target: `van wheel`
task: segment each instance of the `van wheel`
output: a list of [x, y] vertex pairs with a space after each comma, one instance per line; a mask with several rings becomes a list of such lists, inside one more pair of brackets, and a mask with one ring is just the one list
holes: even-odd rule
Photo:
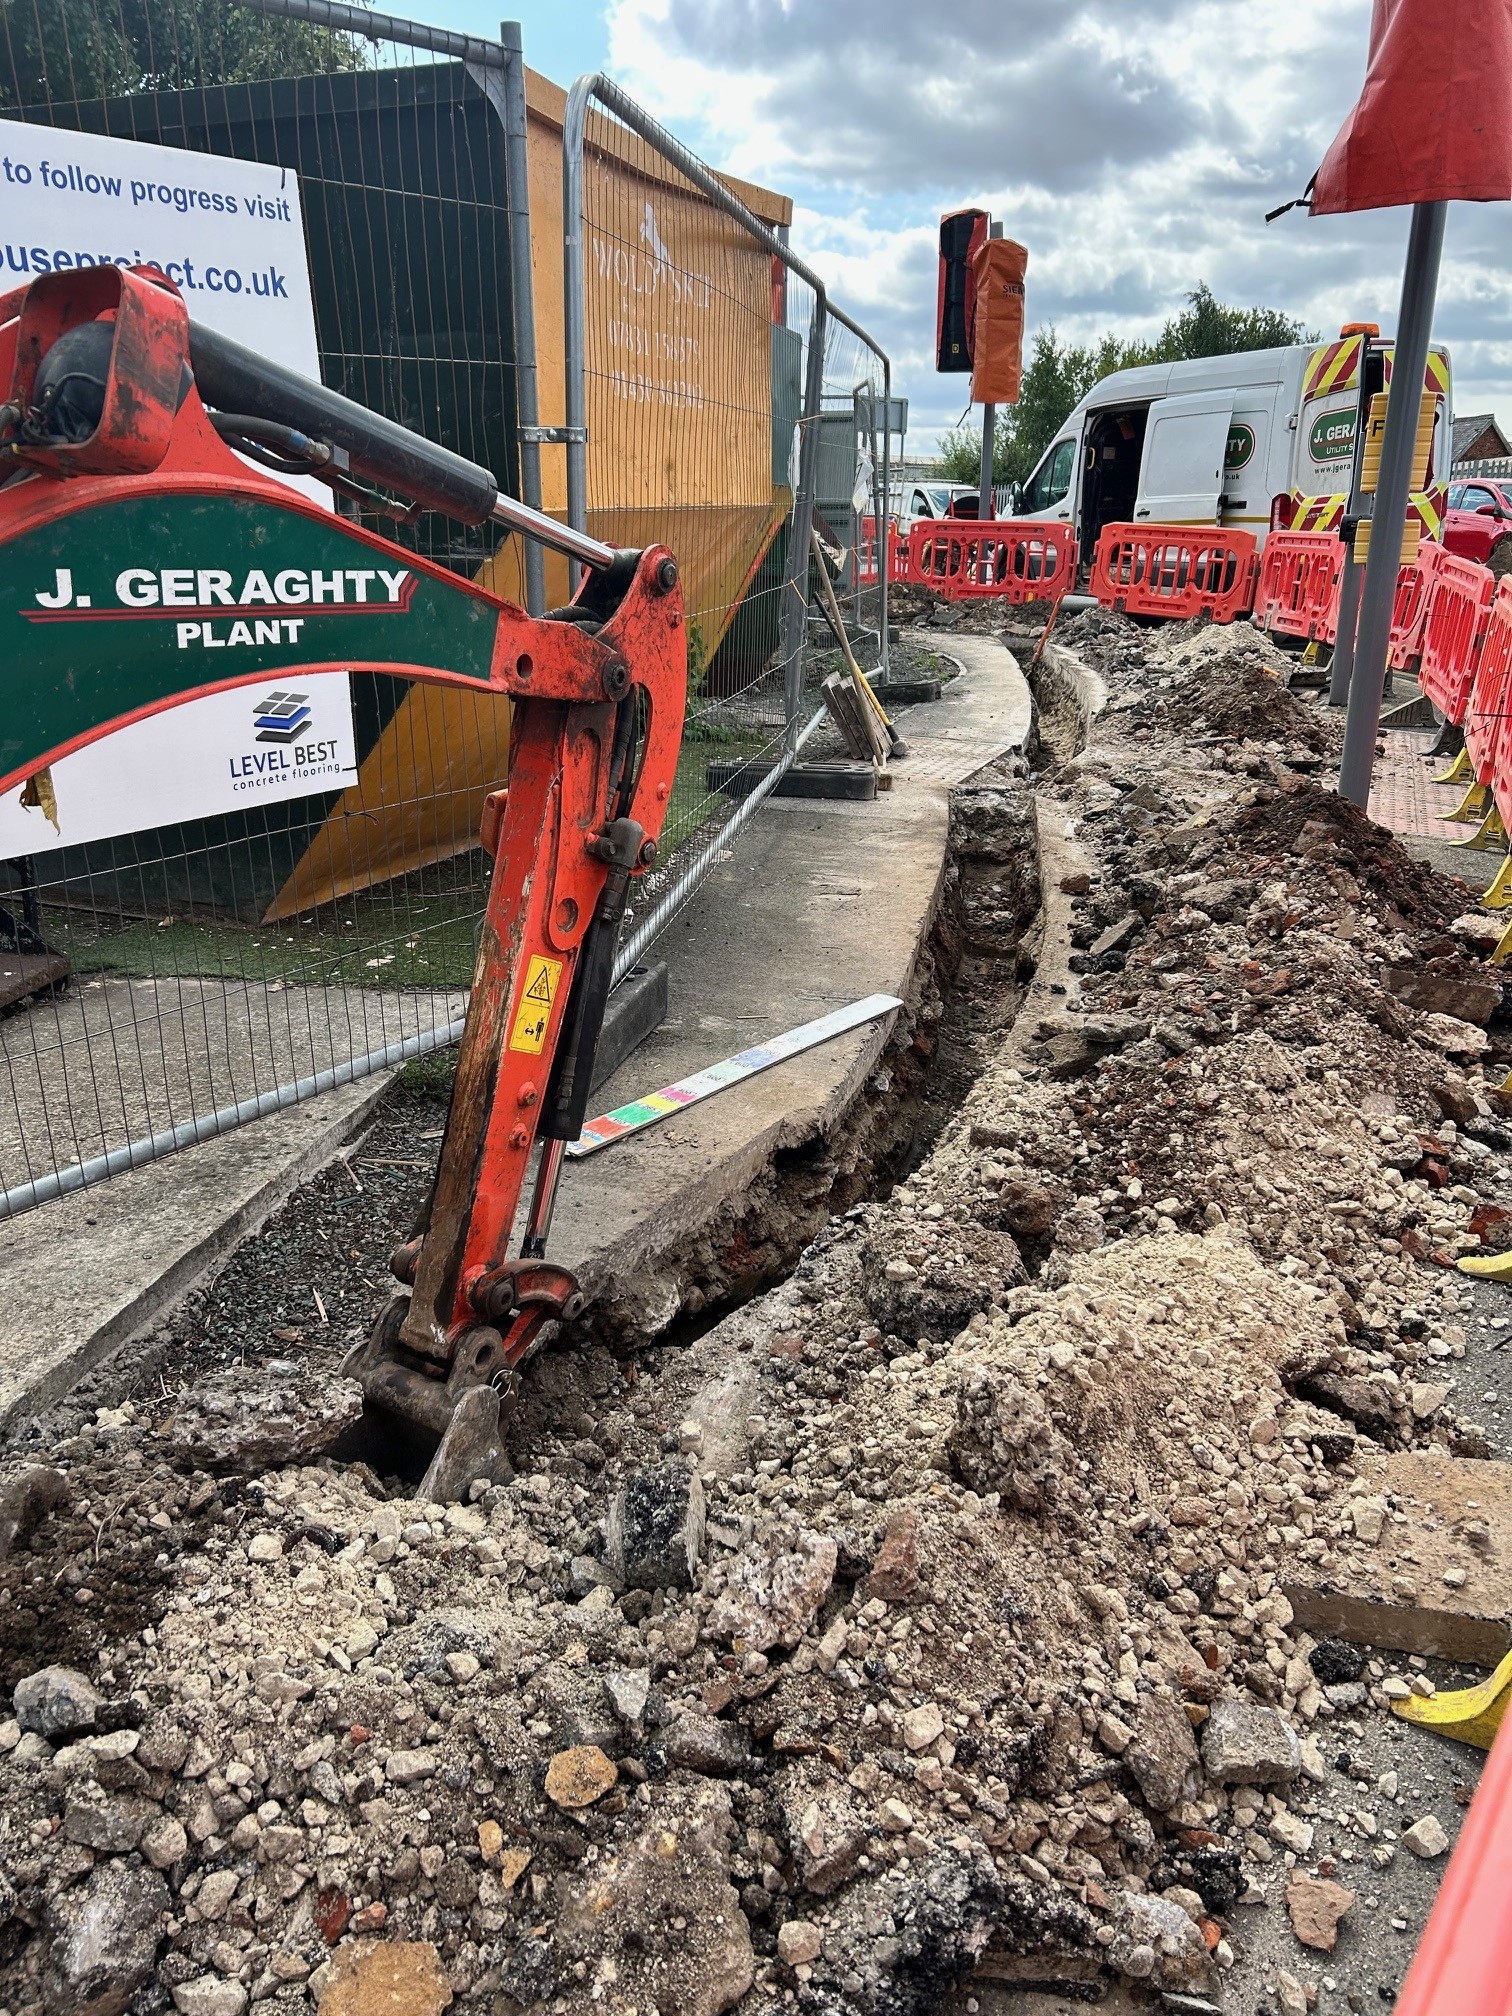
[[1512, 572], [1512, 536], [1504, 536], [1493, 546], [1488, 557], [1488, 564], [1494, 576], [1499, 579]]

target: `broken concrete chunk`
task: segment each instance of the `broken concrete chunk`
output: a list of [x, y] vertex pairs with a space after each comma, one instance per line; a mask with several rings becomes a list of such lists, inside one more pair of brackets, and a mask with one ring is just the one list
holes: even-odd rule
[[241, 1366], [206, 1378], [192, 1389], [166, 1429], [170, 1459], [182, 1466], [222, 1474], [249, 1475], [308, 1459], [328, 1449], [362, 1418], [362, 1389], [356, 1380], [280, 1362], [261, 1367]]
[[195, 1980], [176, 1985], [172, 1990], [174, 2006], [181, 2016], [243, 2016], [249, 2001], [247, 1991], [238, 1981], [222, 1979], [214, 1975], [204, 1975]]
[[119, 2016], [152, 1969], [171, 1897], [165, 1879], [157, 1872], [114, 1859], [96, 1869], [82, 1884], [55, 1897], [48, 1906], [47, 1923], [52, 1936], [42, 1988], [48, 2016]]
[[[652, 1821], [626, 1848], [566, 1883], [554, 1920], [554, 1941], [563, 1964], [614, 1969], [615, 1996], [624, 2008], [658, 2009], [684, 2016], [720, 2016], [739, 2002], [753, 1984], [755, 1965], [749, 1926], [730, 1880], [728, 1843], [733, 1830], [729, 1793], [724, 1787], [702, 1779], [689, 1787], [667, 1786]], [[666, 1943], [647, 1937], [648, 1928], [671, 1923], [680, 1918], [687, 1928]]]
[[764, 1652], [776, 1645], [795, 1647], [822, 1603], [833, 1581], [838, 1554], [835, 1538], [801, 1527], [790, 1548], [776, 1552], [752, 1551], [738, 1557], [729, 1570], [726, 1586], [711, 1605], [703, 1636], [730, 1641], [738, 1650]]
[[1298, 1397], [1353, 1423], [1358, 1430], [1378, 1441], [1389, 1442], [1395, 1439], [1398, 1429], [1396, 1410], [1391, 1393], [1383, 1386], [1363, 1377], [1321, 1371], [1299, 1380], [1296, 1389]]
[[605, 1795], [618, 1780], [617, 1767], [602, 1749], [595, 1745], [581, 1745], [556, 1753], [548, 1766], [545, 1782], [546, 1793], [553, 1803], [568, 1811], [583, 1810]]
[[1166, 1896], [1122, 1892], [1117, 1896], [1112, 1928], [1114, 1936], [1106, 1950], [1109, 1963], [1121, 1973], [1160, 1988], [1177, 1991], [1202, 1990], [1212, 1985], [1217, 1975], [1201, 1931], [1184, 1909]]
[[1010, 1371], [994, 1364], [973, 1365], [964, 1373], [957, 1393], [956, 1422], [947, 1440], [951, 1458], [961, 1480], [981, 1492], [997, 1491], [1011, 1508], [1034, 1513], [1054, 1511], [1066, 1497], [1068, 1480], [1075, 1476], [1076, 1456], [1069, 1442], [1054, 1426], [1044, 1401]]
[[650, 1695], [651, 1677], [649, 1669], [643, 1667], [612, 1672], [605, 1676], [604, 1687], [611, 1709], [620, 1721], [630, 1725], [638, 1724], [645, 1715]]
[[1026, 1282], [1027, 1275], [1017, 1241], [1007, 1232], [970, 1224], [952, 1227], [948, 1241], [913, 1255], [900, 1255], [894, 1240], [863, 1245], [861, 1259], [861, 1288], [864, 1301], [881, 1328], [915, 1343], [922, 1335], [939, 1340], [955, 1336], [978, 1312], [987, 1310], [1006, 1289]]
[[453, 1991], [436, 1947], [430, 1941], [390, 1942], [349, 1942], [339, 1947], [331, 1963], [331, 1972], [318, 2003], [319, 2016], [424, 2016], [438, 2016], [453, 2003]]
[[1278, 1785], [1292, 1782], [1300, 1773], [1302, 1766], [1299, 1738], [1277, 1710], [1260, 1703], [1234, 1699], [1215, 1702], [1202, 1731], [1201, 1759], [1211, 1779], [1225, 1785]]
[[847, 1790], [832, 1784], [811, 1785], [795, 1774], [783, 1784], [780, 1800], [802, 1888], [819, 1897], [833, 1893], [853, 1875], [868, 1840], [869, 1824]]
[[1436, 1816], [1431, 1813], [1424, 1816], [1403, 1831], [1401, 1838], [1402, 1844], [1416, 1857], [1423, 1860], [1435, 1859], [1448, 1851], [1451, 1844], [1446, 1830]]
[[17, 1541], [33, 1529], [45, 1515], [67, 1501], [68, 1480], [62, 1471], [47, 1465], [28, 1464], [0, 1480], [0, 1561], [4, 1561]]
[[709, 1776], [722, 1777], [738, 1774], [750, 1761], [749, 1741], [740, 1725], [693, 1713], [684, 1713], [663, 1733], [661, 1743], [668, 1760], [673, 1765]]
[[1337, 1939], [1339, 1922], [1355, 1903], [1355, 1892], [1334, 1881], [1305, 1875], [1299, 1871], [1292, 1876], [1285, 1894], [1285, 1901], [1295, 1935], [1302, 1944], [1319, 1951], [1333, 1952]]
[[1430, 966], [1414, 965], [1387, 968], [1383, 977], [1390, 992], [1407, 1005], [1432, 1016], [1452, 1018], [1463, 1023], [1484, 1025], [1496, 1011], [1501, 1001], [1501, 985], [1480, 966], [1456, 959]]
[[[1508, 1651], [1512, 1600], [1512, 1466], [1502, 1461], [1452, 1456], [1439, 1450], [1412, 1450], [1359, 1462], [1361, 1494], [1349, 1500], [1348, 1511], [1356, 1541], [1326, 1573], [1302, 1561], [1291, 1561], [1284, 1589], [1299, 1627], [1313, 1635], [1493, 1668]], [[1386, 1517], [1389, 1497], [1403, 1516], [1401, 1520]]]
[[49, 1666], [20, 1680], [14, 1688], [13, 1702], [21, 1728], [52, 1741], [92, 1729], [104, 1699], [83, 1674], [63, 1666]]
[[701, 1482], [684, 1461], [671, 1461], [636, 1473], [619, 1489], [608, 1515], [605, 1549], [606, 1564], [622, 1587], [649, 1589], [690, 1589], [694, 1584], [704, 1543], [705, 1501]]
[[1124, 1762], [1134, 1777], [1147, 1804], [1156, 1812], [1167, 1813], [1181, 1802], [1195, 1798], [1201, 1787], [1199, 1755], [1191, 1723], [1180, 1703], [1167, 1695], [1149, 1694], [1142, 1700], [1134, 1725], [1133, 1738], [1124, 1753]]

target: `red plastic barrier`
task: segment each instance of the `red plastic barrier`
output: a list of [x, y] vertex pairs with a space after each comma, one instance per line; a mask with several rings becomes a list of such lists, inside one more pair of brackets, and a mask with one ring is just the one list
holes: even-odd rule
[[1259, 572], [1255, 535], [1241, 530], [1164, 525], [1138, 526], [1126, 523], [1107, 525], [1099, 537], [1089, 586], [1094, 599], [1122, 613], [1179, 619], [1205, 615], [1217, 623], [1228, 623], [1251, 610]]
[[1387, 660], [1393, 670], [1408, 671], [1415, 669], [1421, 653], [1424, 627], [1439, 560], [1444, 550], [1434, 542], [1424, 539], [1413, 562], [1400, 568], [1395, 593]]
[[1477, 782], [1491, 785], [1498, 801], [1512, 807], [1512, 760], [1507, 730], [1509, 696], [1512, 692], [1512, 575], [1499, 581], [1492, 603], [1464, 717], [1465, 745]]
[[1435, 549], [1436, 557], [1421, 634], [1419, 676], [1422, 690], [1450, 723], [1462, 723], [1475, 679], [1479, 654], [1496, 580], [1487, 566]]
[[1395, 2016], [1512, 2016], [1512, 1866], [1512, 1716], [1506, 1717], [1492, 1747], [1422, 1937], [1395, 2006]]
[[[877, 543], [874, 518], [868, 516], [861, 519], [858, 545], [859, 585], [865, 587], [878, 585]], [[907, 537], [890, 524], [889, 529], [889, 582], [908, 580], [909, 548]]]
[[1057, 598], [1074, 587], [1077, 559], [1076, 541], [1069, 526], [1035, 521], [992, 520], [982, 524], [964, 520], [957, 524], [926, 520], [914, 524], [909, 537], [908, 579], [947, 600], [995, 598], [1012, 602]]
[[1276, 532], [1267, 535], [1253, 611], [1255, 625], [1269, 632], [1313, 640], [1329, 641], [1336, 617], [1339, 587], [1345, 556], [1345, 547], [1335, 532]]

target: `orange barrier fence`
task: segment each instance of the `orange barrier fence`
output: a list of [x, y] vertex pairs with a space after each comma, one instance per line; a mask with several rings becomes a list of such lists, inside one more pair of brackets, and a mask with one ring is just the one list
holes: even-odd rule
[[1492, 1747], [1408, 1974], [1394, 2005], [1394, 2016], [1512, 2016], [1512, 1866], [1512, 1716], [1507, 1716]]
[[[1496, 582], [1489, 568], [1435, 548], [1436, 558], [1421, 633], [1419, 677], [1422, 690], [1451, 724], [1463, 722], [1476, 674], [1481, 645]], [[1430, 551], [1426, 542], [1419, 553]]]
[[1512, 796], [1505, 795], [1504, 786], [1512, 783], [1512, 750], [1508, 750], [1508, 704], [1512, 686], [1512, 576], [1500, 581], [1492, 602], [1464, 716], [1465, 746], [1477, 783], [1491, 785], [1498, 798], [1512, 807]]
[[[866, 587], [879, 585], [875, 519], [865, 516], [860, 522], [858, 549], [859, 586]], [[909, 544], [906, 536], [889, 523], [889, 582], [909, 580]]]
[[949, 600], [996, 598], [1012, 602], [1057, 598], [1075, 586], [1077, 546], [1069, 526], [1031, 521], [995, 520], [984, 523], [926, 520], [915, 523], [910, 532], [907, 580]]
[[1415, 669], [1421, 653], [1424, 628], [1439, 561], [1445, 556], [1441, 547], [1431, 540], [1422, 540], [1414, 560], [1400, 568], [1394, 597], [1392, 622], [1388, 650], [1388, 662], [1393, 670], [1408, 671]]
[[1335, 532], [1274, 532], [1267, 536], [1252, 614], [1257, 628], [1310, 641], [1332, 642], [1345, 553], [1343, 544]]
[[1088, 590], [1096, 600], [1122, 613], [1178, 619], [1207, 615], [1215, 623], [1229, 623], [1250, 610], [1259, 573], [1255, 535], [1237, 530], [1175, 526], [1137, 526], [1126, 523], [1106, 525], [1099, 537]]

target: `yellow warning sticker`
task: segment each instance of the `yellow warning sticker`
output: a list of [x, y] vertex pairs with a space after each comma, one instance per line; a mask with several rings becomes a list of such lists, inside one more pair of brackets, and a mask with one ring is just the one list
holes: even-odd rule
[[546, 1036], [563, 969], [563, 962], [534, 955], [530, 958], [524, 989], [514, 1021], [508, 1045], [510, 1050], [539, 1056], [544, 1050]]

